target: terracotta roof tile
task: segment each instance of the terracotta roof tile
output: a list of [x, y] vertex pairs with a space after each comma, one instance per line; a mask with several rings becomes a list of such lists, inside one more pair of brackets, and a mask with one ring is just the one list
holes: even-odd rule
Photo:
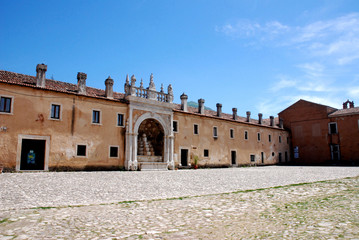
[[[48, 90], [52, 91], [61, 92], [69, 94], [82, 95], [77, 93], [77, 85], [69, 83], [47, 79], [46, 80], [46, 88], [36, 87], [36, 77], [17, 73], [1, 70], [0, 71], [0, 82], [4, 82], [8, 83], [35, 88], [39, 88]], [[240, 122], [252, 125], [259, 125], [258, 120], [250, 118], [250, 122], [246, 122], [246, 117], [237, 116], [237, 120], [234, 120], [232, 114], [222, 113], [221, 118], [217, 117], [217, 112], [212, 110], [205, 110], [203, 115], [198, 113], [198, 108], [192, 107], [188, 107], [188, 113], [200, 116], [204, 116], [236, 122]], [[87, 94], [85, 95], [90, 97], [108, 99], [105, 96], [105, 91], [103, 90], [90, 87], [86, 87]], [[114, 101], [123, 101], [126, 96], [122, 93], [114, 92]], [[261, 126], [270, 127], [270, 119], [263, 119]], [[174, 104], [173, 110], [179, 112], [183, 112], [180, 104]], [[275, 123], [273, 128], [279, 128], [278, 126], [279, 122], [278, 118], [274, 118]]]
[[[237, 116], [236, 120], [233, 119], [233, 115], [231, 114], [223, 113], [222, 112], [221, 117], [217, 117], [217, 112], [212, 110], [205, 110], [203, 115], [198, 112], [198, 108], [192, 107], [187, 107], [188, 111], [189, 112], [185, 112], [181, 110], [181, 106], [180, 104], [176, 104], [174, 108], [175, 111], [180, 112], [192, 114], [200, 116], [212, 117], [213, 118], [224, 119], [229, 121], [246, 123], [246, 124], [263, 126], [267, 127], [271, 127], [270, 124], [270, 119], [263, 119], [261, 125], [258, 124], [258, 120], [256, 119], [252, 119], [251, 117], [250, 122], [245, 121], [248, 119], [245, 117]], [[278, 125], [279, 125], [279, 118], [275, 117], [277, 118], [274, 118], [274, 126], [271, 128], [276, 128], [280, 129]]]
[[353, 107], [355, 108], [340, 109], [328, 115], [330, 117], [342, 116], [347, 115], [354, 115], [359, 114], [359, 107]]
[[[0, 82], [4, 82], [19, 85], [37, 88], [42, 88], [40, 87], [36, 87], [36, 77], [17, 73], [6, 71], [0, 70]], [[69, 83], [48, 79], [46, 79], [46, 87], [41, 89], [51, 90], [53, 91], [82, 95], [77, 93], [77, 85]], [[105, 91], [103, 90], [90, 87], [86, 87], [87, 92], [86, 96], [98, 98], [103, 98], [107, 99], [105, 96]], [[120, 93], [114, 92], [114, 100], [124, 100], [124, 94]]]

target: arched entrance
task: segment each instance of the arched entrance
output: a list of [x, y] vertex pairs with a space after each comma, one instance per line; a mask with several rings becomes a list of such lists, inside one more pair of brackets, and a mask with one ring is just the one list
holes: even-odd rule
[[140, 125], [138, 129], [137, 144], [137, 160], [140, 162], [163, 162], [164, 150], [164, 130], [160, 123], [154, 119], [150, 118], [143, 121]]
[[126, 156], [125, 167], [129, 170], [137, 170], [138, 168], [142, 170], [159, 170], [172, 169], [174, 168], [173, 153], [173, 135], [171, 131], [171, 117], [165, 117], [165, 118], [158, 114], [150, 112], [147, 112], [138, 117], [135, 121], [132, 128], [131, 118], [126, 129]]

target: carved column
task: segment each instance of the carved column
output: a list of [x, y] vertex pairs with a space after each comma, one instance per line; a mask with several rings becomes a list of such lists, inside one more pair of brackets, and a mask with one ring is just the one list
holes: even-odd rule
[[168, 168], [172, 170], [174, 169], [174, 161], [173, 157], [174, 147], [174, 136], [172, 135], [170, 136], [169, 137], [169, 155]]
[[165, 134], [164, 141], [164, 162], [167, 163], [167, 167], [169, 164], [169, 156], [168, 158], [169, 154], [168, 140], [168, 136], [166, 135]]
[[131, 170], [137, 171], [136, 170], [138, 169], [137, 154], [137, 137], [138, 135], [134, 133], [132, 135], [132, 141], [133, 139], [132, 144], [133, 142], [132, 147], [132, 165]]
[[133, 149], [132, 142], [132, 134], [130, 132], [130, 128], [128, 120], [126, 123], [126, 129], [125, 150], [125, 168], [126, 170], [130, 170], [132, 165], [132, 147]]

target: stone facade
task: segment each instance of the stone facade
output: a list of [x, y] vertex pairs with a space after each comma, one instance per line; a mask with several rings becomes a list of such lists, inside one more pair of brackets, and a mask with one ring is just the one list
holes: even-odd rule
[[290, 161], [290, 145], [289, 132], [280, 127], [278, 118], [264, 119], [259, 114], [259, 119], [252, 119], [247, 112], [247, 117], [237, 116], [237, 109], [233, 107], [233, 114], [222, 113], [222, 104], [217, 103], [217, 111], [204, 110], [204, 99], [199, 99], [199, 109], [187, 106], [188, 95], [182, 94], [180, 104], [173, 103], [174, 98], [172, 86], [168, 85], [166, 94], [163, 84], [157, 92], [153, 74], [151, 74], [148, 87], [144, 88], [143, 79], [137, 86], [135, 76], [125, 78], [124, 93], [115, 92], [116, 81], [109, 77], [105, 80], [105, 90], [97, 89], [86, 86], [87, 74], [77, 73], [77, 85], [46, 79], [47, 66], [42, 64], [37, 66], [37, 77], [4, 71], [0, 71], [0, 95], [1, 99], [0, 118], [0, 162], [5, 169], [21, 171], [33, 170], [102, 169], [120, 169], [135, 170], [168, 169], [198, 167], [222, 167], [246, 165], [267, 165]]

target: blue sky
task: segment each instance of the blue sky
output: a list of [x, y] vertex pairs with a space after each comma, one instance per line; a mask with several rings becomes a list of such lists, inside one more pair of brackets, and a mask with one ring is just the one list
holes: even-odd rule
[[251, 111], [254, 118], [260, 111], [267, 117], [274, 115], [300, 99], [304, 99], [339, 108], [343, 102], [349, 99], [359, 103], [359, 1], [288, 0], [278, 1], [263, 0], [233, 1], [186, 0], [98, 1], [30, 1], [0, 0], [0, 69], [31, 75], [35, 75], [36, 63], [44, 63], [48, 65], [47, 77], [62, 81], [76, 83], [77, 72], [87, 72], [87, 85], [104, 89], [104, 81], [110, 75], [115, 81], [114, 90], [122, 93], [126, 75], [134, 74], [139, 82], [142, 77], [146, 87], [152, 72], [158, 91], [162, 82], [166, 88], [171, 82], [175, 96], [175, 102], [180, 103], [179, 96], [184, 92], [189, 96], [189, 100], [196, 101], [200, 98], [205, 98], [205, 105], [215, 110], [216, 103], [222, 103], [224, 112], [231, 113], [233, 107], [238, 108], [238, 114], [244, 116], [246, 111]]

